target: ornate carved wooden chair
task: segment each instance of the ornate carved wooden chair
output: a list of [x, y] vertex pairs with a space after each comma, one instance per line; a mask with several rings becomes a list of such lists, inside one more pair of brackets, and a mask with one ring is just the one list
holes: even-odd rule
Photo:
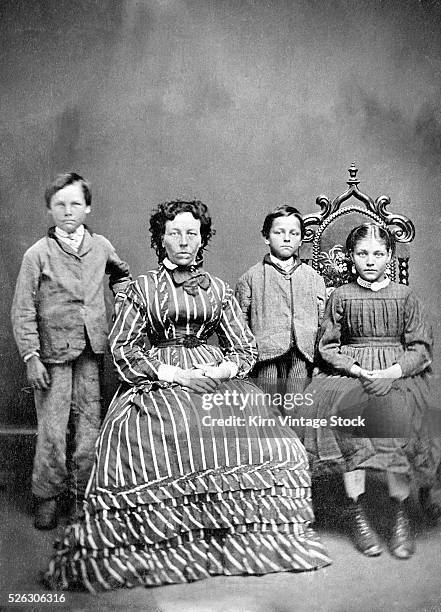
[[[360, 182], [357, 178], [358, 169], [353, 163], [348, 170], [350, 177], [347, 182], [348, 188], [331, 202], [326, 196], [320, 195], [316, 201], [321, 210], [304, 216], [306, 234], [303, 240], [301, 255], [302, 260], [309, 264], [323, 276], [329, 294], [337, 287], [354, 279], [351, 261], [347, 259], [345, 248], [345, 240], [351, 229], [363, 223], [372, 221], [386, 228], [394, 235], [396, 242], [396, 254], [390, 265], [389, 272], [391, 279], [405, 285], [409, 285], [409, 244], [415, 237], [414, 223], [407, 216], [390, 212], [387, 209], [391, 202], [390, 197], [383, 195], [373, 199], [359, 190], [358, 186]], [[421, 488], [419, 496], [421, 504], [429, 521], [435, 523], [441, 516], [439, 484], [432, 499], [430, 488]], [[438, 467], [438, 479], [441, 480], [441, 467]], [[439, 427], [438, 416], [434, 427]]]
[[415, 229], [411, 220], [403, 215], [390, 212], [386, 209], [390, 204], [390, 197], [383, 195], [373, 199], [359, 190], [358, 186], [360, 182], [357, 178], [358, 169], [353, 163], [348, 170], [350, 177], [347, 182], [348, 188], [331, 202], [325, 195], [320, 195], [315, 202], [321, 207], [320, 213], [312, 213], [304, 216], [306, 232], [303, 242], [301, 257], [323, 276], [329, 293], [336, 287], [351, 281], [353, 277], [351, 262], [347, 259], [345, 249], [345, 240], [352, 228], [365, 222], [374, 222], [388, 229], [395, 237], [397, 249], [395, 257], [389, 268], [389, 273], [392, 280], [408, 285], [409, 279], [409, 259], [408, 244], [414, 239]]

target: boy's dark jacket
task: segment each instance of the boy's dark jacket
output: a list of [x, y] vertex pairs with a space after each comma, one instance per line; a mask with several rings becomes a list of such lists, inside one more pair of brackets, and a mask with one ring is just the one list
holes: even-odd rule
[[105, 237], [86, 230], [78, 253], [55, 237], [54, 228], [50, 228], [47, 235], [26, 251], [17, 281], [11, 315], [15, 339], [22, 358], [36, 350], [42, 361], [49, 363], [62, 363], [77, 358], [86, 347], [86, 333], [93, 351], [98, 354], [106, 351], [108, 329], [103, 286], [105, 273], [109, 275], [109, 284], [114, 293], [122, 291], [131, 279], [128, 265], [119, 258], [110, 242]]
[[[308, 265], [300, 262], [290, 275], [274, 264], [267, 254], [264, 259], [249, 269], [239, 280], [236, 286], [236, 297], [251, 329], [256, 338], [259, 354], [258, 361], [264, 361], [276, 358], [286, 353], [294, 343], [309, 363], [314, 361], [315, 344], [318, 328], [324, 312], [326, 297], [324, 279]], [[281, 280], [283, 280], [282, 287], [289, 281], [287, 288], [291, 295], [291, 303], [287, 302], [280, 288]]]

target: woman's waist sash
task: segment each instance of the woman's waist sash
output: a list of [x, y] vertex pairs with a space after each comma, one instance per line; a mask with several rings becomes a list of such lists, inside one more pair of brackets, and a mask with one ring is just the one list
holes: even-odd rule
[[157, 348], [162, 348], [174, 346], [183, 346], [187, 348], [194, 348], [206, 344], [207, 342], [206, 338], [201, 338], [193, 334], [182, 334], [184, 335], [179, 335], [174, 338], [164, 339], [154, 345]]

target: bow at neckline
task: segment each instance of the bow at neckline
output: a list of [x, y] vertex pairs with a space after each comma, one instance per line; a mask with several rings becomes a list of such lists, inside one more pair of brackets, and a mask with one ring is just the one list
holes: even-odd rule
[[193, 296], [197, 295], [199, 288], [207, 291], [211, 284], [210, 278], [206, 272], [202, 270], [202, 261], [197, 262], [189, 266], [177, 266], [173, 264], [168, 260], [164, 260], [164, 264], [171, 274], [174, 282], [177, 286], [182, 286], [186, 293]]

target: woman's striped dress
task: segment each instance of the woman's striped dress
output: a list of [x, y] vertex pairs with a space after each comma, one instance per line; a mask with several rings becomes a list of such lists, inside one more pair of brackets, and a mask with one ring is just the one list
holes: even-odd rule
[[[245, 378], [256, 359], [255, 343], [229, 286], [207, 273], [208, 288], [197, 287], [190, 293], [175, 283], [172, 272], [163, 265], [132, 282], [122, 301], [110, 336], [111, 353], [123, 384], [111, 404], [96, 445], [96, 459], [86, 495], [83, 519], [67, 528], [49, 565], [45, 580], [55, 588], [84, 588], [92, 590], [186, 582], [217, 575], [263, 574], [271, 572], [311, 570], [327, 565], [330, 561], [309, 525], [313, 517], [310, 500], [310, 483], [306, 453], [293, 430], [283, 428], [259, 396], [260, 390]], [[202, 362], [217, 365], [226, 360], [237, 376], [221, 384], [214, 396], [195, 394], [158, 378], [160, 365], [190, 368]], [[214, 334], [218, 335], [219, 347], [204, 342]], [[152, 349], [145, 348], [146, 336]]]

